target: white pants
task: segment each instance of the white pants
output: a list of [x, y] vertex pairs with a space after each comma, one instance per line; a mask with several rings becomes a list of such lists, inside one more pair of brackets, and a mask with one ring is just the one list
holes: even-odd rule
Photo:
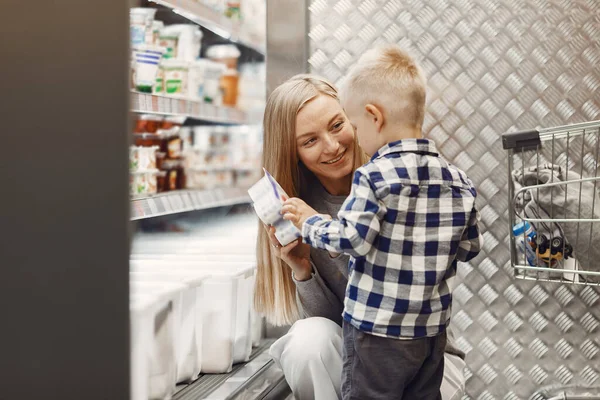
[[[286, 380], [294, 395], [295, 400], [332, 400], [341, 399], [342, 353], [342, 329], [334, 322], [325, 318], [314, 317], [297, 321], [291, 328], [288, 333], [275, 342], [270, 349], [270, 354], [277, 365], [283, 370]], [[464, 362], [460, 357], [446, 353], [445, 358], [444, 375], [441, 387], [442, 400], [456, 400], [462, 398], [465, 382], [463, 374]]]

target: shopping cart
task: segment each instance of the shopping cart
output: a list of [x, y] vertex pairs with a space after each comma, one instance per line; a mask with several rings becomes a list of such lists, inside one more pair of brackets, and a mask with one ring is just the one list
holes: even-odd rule
[[517, 278], [600, 286], [600, 215], [600, 186], [599, 179], [600, 121], [589, 122], [551, 128], [507, 133], [502, 136], [503, 146], [508, 152], [510, 246], [512, 267]]

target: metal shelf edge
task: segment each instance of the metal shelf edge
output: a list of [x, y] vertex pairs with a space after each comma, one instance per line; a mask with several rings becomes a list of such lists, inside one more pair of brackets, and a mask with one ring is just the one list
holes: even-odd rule
[[211, 190], [186, 190], [176, 191], [158, 194], [150, 197], [131, 199], [131, 215], [130, 220], [132, 221], [186, 212], [193, 211], [204, 210], [212, 208], [248, 203], [250, 202], [250, 198], [247, 194], [247, 189], [243, 188], [218, 188]]
[[131, 91], [131, 111], [137, 113], [146, 113], [163, 115], [168, 116], [178, 116], [196, 119], [214, 123], [229, 124], [248, 124], [247, 114], [243, 111], [235, 108], [227, 107], [219, 107], [209, 104], [189, 99], [163, 96], [154, 94]]

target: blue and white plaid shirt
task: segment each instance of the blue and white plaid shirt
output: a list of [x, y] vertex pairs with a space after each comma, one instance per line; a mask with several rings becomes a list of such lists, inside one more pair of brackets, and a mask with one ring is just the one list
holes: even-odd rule
[[482, 241], [478, 226], [479, 214], [475, 206], [476, 190], [466, 174], [440, 157], [433, 142], [425, 139], [406, 139], [385, 145], [363, 166], [356, 170], [350, 194], [340, 209], [337, 221], [317, 214], [307, 219], [301, 231], [305, 242], [312, 246], [351, 256], [343, 317], [356, 328], [374, 335], [404, 339], [434, 336], [444, 331], [451, 317], [451, 304], [457, 261], [469, 261], [479, 253]]

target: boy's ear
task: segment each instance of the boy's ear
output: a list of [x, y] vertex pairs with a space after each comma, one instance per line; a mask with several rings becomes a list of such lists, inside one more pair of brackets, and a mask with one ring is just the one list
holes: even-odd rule
[[384, 116], [381, 109], [375, 105], [371, 104], [367, 104], [365, 107], [365, 111], [366, 111], [369, 117], [374, 123], [378, 132], [382, 132], [381, 131], [384, 125]]

